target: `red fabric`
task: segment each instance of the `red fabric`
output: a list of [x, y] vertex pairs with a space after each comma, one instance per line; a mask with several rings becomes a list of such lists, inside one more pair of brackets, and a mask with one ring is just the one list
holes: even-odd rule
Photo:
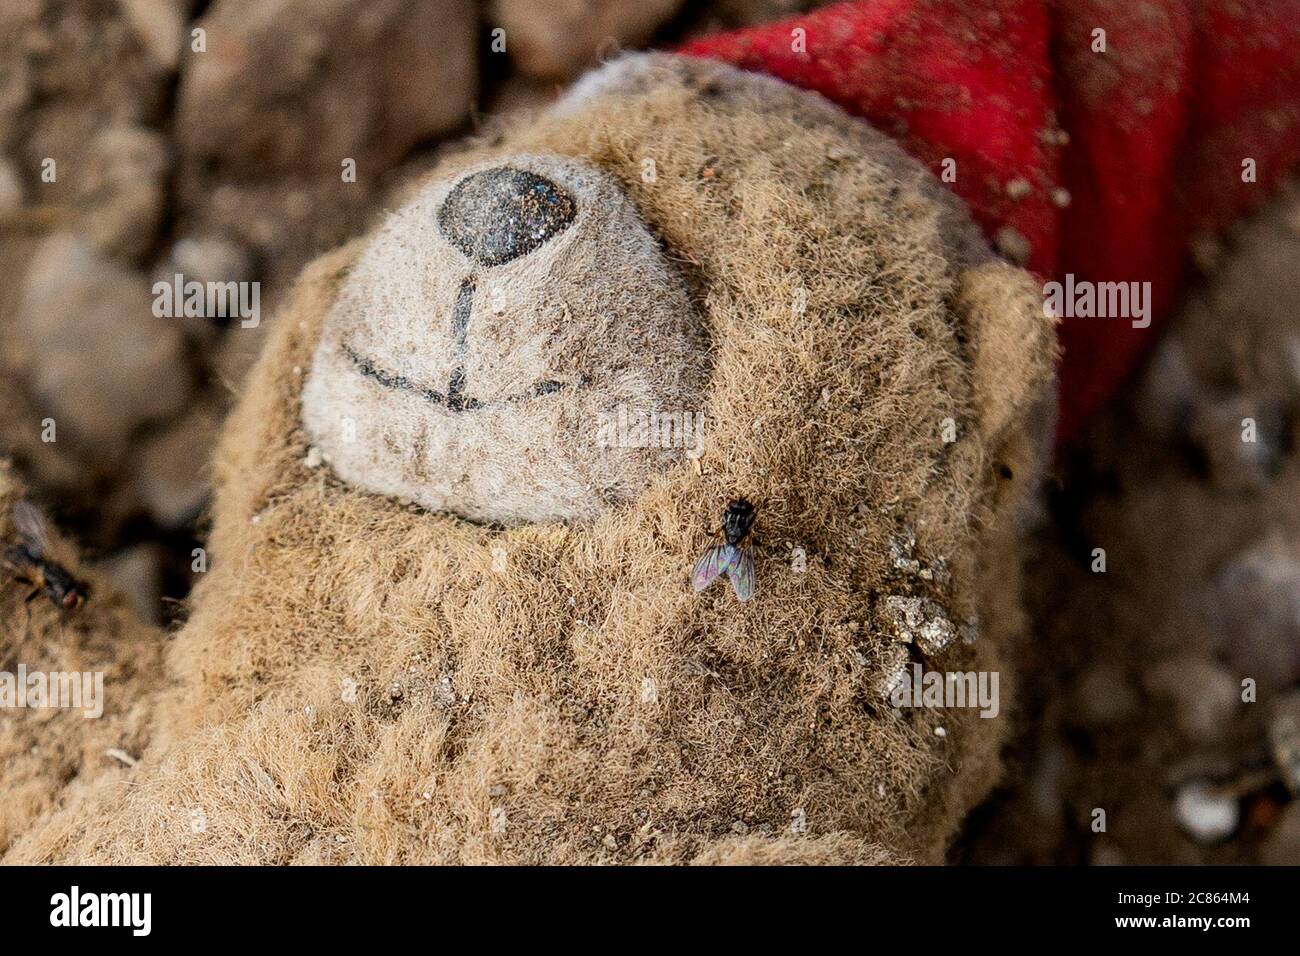
[[[702, 38], [679, 52], [721, 60], [811, 89], [891, 134], [942, 178], [945, 158], [956, 160], [955, 189], [996, 245], [1020, 235], [1030, 244], [1029, 266], [1045, 278], [1152, 282], [1153, 323], [1144, 330], [1121, 318], [1067, 318], [1062, 322], [1061, 437], [1069, 437], [1127, 375], [1173, 302], [1185, 270], [1187, 239], [1198, 231], [1221, 229], [1265, 199], [1274, 185], [1300, 162], [1300, 0], [863, 0], [831, 6], [775, 24]], [[1063, 210], [1051, 201], [1054, 187], [1067, 189], [1072, 201]], [[1242, 161], [1254, 159], [1257, 182], [1242, 182]], [[1105, 29], [1106, 52], [1093, 51], [1095, 29]]]

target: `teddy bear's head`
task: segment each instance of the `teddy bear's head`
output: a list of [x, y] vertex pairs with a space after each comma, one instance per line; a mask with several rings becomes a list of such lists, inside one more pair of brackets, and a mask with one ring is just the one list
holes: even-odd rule
[[505, 155], [431, 183], [386, 222], [349, 274], [329, 314], [303, 395], [303, 422], [338, 476], [358, 486], [479, 521], [504, 523], [588, 518], [637, 491], [654, 459], [674, 460], [693, 442], [677, 442], [654, 450], [618, 431], [618, 424], [656, 410], [696, 423], [705, 353], [702, 326], [682, 282], [614, 179], [588, 162], [555, 156]]
[[[320, 825], [348, 831], [353, 858], [501, 861], [732, 859], [749, 853], [785, 859], [937, 859], [958, 817], [993, 784], [1004, 722], [969, 709], [893, 708], [886, 691], [904, 667], [997, 673], [1009, 635], [1019, 627], [1017, 515], [1040, 471], [1055, 340], [1033, 277], [994, 258], [967, 214], [931, 175], [880, 133], [807, 92], [710, 62], [655, 55], [614, 62], [543, 113], [494, 132], [443, 162], [378, 229], [305, 270], [229, 421], [217, 459], [211, 570], [196, 588], [193, 613], [171, 647], [171, 667], [183, 684], [167, 723], [177, 733], [220, 726], [175, 761], [175, 787], [206, 778], [205, 802], [219, 805], [231, 853], [287, 817], [274, 794], [251, 798], [225, 756], [253, 746], [265, 768]], [[753, 503], [754, 598], [741, 604], [723, 586], [695, 593], [690, 570], [717, 532], [724, 504], [742, 496]], [[157, 832], [160, 808], [185, 803], [161, 785], [132, 793], [126, 832]], [[645, 415], [700, 412], [703, 428], [652, 434]]]

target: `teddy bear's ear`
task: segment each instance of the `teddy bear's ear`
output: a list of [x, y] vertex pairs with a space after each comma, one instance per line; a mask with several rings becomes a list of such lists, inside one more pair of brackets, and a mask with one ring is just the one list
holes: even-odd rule
[[972, 372], [972, 386], [978, 430], [985, 446], [999, 454], [1014, 437], [1030, 432], [1034, 441], [1050, 442], [1055, 424], [1054, 368], [1057, 356], [1055, 320], [1045, 313], [1041, 288], [1030, 273], [998, 260], [967, 268], [959, 277], [954, 306], [963, 323]]

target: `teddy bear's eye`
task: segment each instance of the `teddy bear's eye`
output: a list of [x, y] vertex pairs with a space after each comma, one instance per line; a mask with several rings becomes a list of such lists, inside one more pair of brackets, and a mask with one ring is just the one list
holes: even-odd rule
[[479, 172], [464, 179], [453, 188], [437, 211], [439, 231], [468, 258], [485, 267], [499, 266], [528, 254], [568, 228], [574, 220], [576, 208], [573, 198], [553, 181], [530, 171], [501, 166]]

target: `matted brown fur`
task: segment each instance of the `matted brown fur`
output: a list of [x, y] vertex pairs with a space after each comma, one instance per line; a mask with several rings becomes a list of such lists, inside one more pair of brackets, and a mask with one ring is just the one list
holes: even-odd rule
[[[79, 564], [70, 545], [57, 539], [49, 556], [90, 586], [90, 600], [73, 614], [61, 614], [42, 593], [26, 603], [33, 587], [6, 574], [0, 574], [0, 671], [16, 676], [20, 664], [30, 672], [103, 673], [104, 714], [88, 719], [81, 711], [66, 709], [0, 709], [0, 854], [41, 815], [98, 787], [103, 780], [124, 778], [129, 760], [140, 754], [149, 739], [156, 693], [165, 682], [163, 666], [164, 635], [139, 621], [123, 599], [113, 594], [106, 578]], [[6, 462], [0, 461], [0, 550], [17, 540], [11, 509], [25, 494]]]
[[[326, 468], [308, 468], [298, 398], [322, 321], [360, 243], [325, 256], [306, 270], [227, 427], [218, 459], [212, 566], [168, 658], [178, 686], [161, 701], [152, 745], [130, 777], [75, 796], [10, 850], [10, 861], [251, 862], [935, 862], [962, 816], [992, 785], [1013, 688], [999, 649], [1020, 626], [1016, 517], [1037, 478], [1039, 453], [1029, 423], [1050, 385], [1054, 336], [1027, 274], [988, 259], [966, 219], [932, 179], [886, 139], [809, 94], [709, 63], [650, 57], [636, 82], [599, 90], [451, 161], [456, 168], [505, 152], [582, 157], [612, 173], [688, 278], [712, 342], [702, 466], [674, 461], [637, 498], [584, 524], [531, 524], [500, 531], [344, 487]], [[959, 621], [979, 622], [978, 640], [955, 643], [928, 667], [1002, 671], [1002, 719], [980, 719], [975, 709], [895, 711], [878, 694], [893, 639], [876, 624], [877, 605], [888, 593], [924, 594]], [[742, 606], [722, 584], [697, 596], [687, 578], [730, 496], [757, 503], [757, 595]], [[912, 528], [920, 562], [947, 567], [951, 582], [907, 578], [891, 559], [890, 541]], [[655, 182], [642, 181], [644, 158], [657, 165]]]

